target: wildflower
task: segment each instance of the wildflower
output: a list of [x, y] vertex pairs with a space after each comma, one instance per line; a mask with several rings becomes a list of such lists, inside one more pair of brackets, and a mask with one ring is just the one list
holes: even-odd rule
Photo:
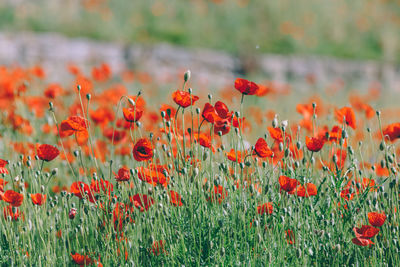
[[130, 197], [130, 200], [132, 204], [142, 212], [147, 211], [151, 205], [152, 206], [154, 204], [154, 200], [150, 197], [144, 194], [135, 194], [134, 196]]
[[291, 245], [294, 244], [295, 244], [295, 236], [293, 231], [289, 229], [285, 231], [285, 235], [287, 243]]
[[43, 194], [39, 193], [35, 194], [30, 194], [31, 200], [32, 198], [32, 202], [34, 205], [38, 205], [40, 206], [46, 202], [46, 198], [47, 196]]
[[297, 196], [302, 197], [306, 197], [313, 196], [317, 195], [317, 189], [315, 185], [311, 183], [307, 183], [303, 186], [304, 185], [299, 185], [297, 189], [296, 188]]
[[118, 171], [118, 175], [114, 173], [115, 177], [115, 178], [118, 182], [127, 181], [130, 179], [130, 171], [129, 169], [125, 167], [121, 167]]
[[10, 205], [9, 205], [3, 208], [3, 215], [6, 220], [9, 216], [10, 217], [12, 221], [17, 221], [21, 216], [21, 214], [24, 219], [23, 214], [20, 213], [19, 209]]
[[280, 176], [279, 178], [279, 182], [281, 189], [279, 190], [283, 190], [289, 193], [290, 194], [294, 194], [296, 188], [300, 183], [295, 179], [290, 178], [286, 176]]
[[261, 215], [263, 215], [265, 213], [271, 215], [273, 212], [273, 204], [272, 202], [268, 202], [266, 203], [265, 203], [257, 207], [257, 213]]
[[348, 107], [343, 107], [343, 108], [335, 110], [336, 119], [337, 119], [339, 123], [342, 123], [344, 118], [346, 124], [353, 128], [354, 130], [356, 127], [356, 120], [354, 112], [352, 108]]
[[39, 159], [43, 160], [47, 162], [51, 161], [57, 157], [60, 153], [58, 149], [55, 147], [51, 145], [46, 144], [42, 144], [37, 147], [37, 154], [39, 158]]
[[75, 218], [77, 211], [77, 209], [75, 208], [71, 208], [68, 214], [69, 219], [71, 219], [71, 220]]
[[1, 159], [0, 160], [0, 174], [8, 174], [8, 170], [4, 167], [8, 164], [8, 161]]
[[12, 206], [14, 207], [18, 207], [22, 204], [24, 196], [21, 194], [12, 190], [7, 190], [3, 195], [2, 197], [3, 201], [7, 202], [8, 203]]
[[231, 149], [229, 153], [226, 153], [227, 158], [232, 161], [234, 162], [241, 163], [242, 161], [242, 155], [241, 151], [236, 151], [233, 149]]
[[176, 90], [172, 95], [174, 102], [180, 106], [180, 107], [185, 108], [190, 106], [194, 104], [199, 98], [200, 97], [192, 95], [189, 93], [184, 91]]
[[94, 203], [95, 201], [94, 195], [89, 185], [80, 181], [72, 183], [70, 190], [74, 195], [81, 199], [85, 197], [87, 197], [90, 202]]
[[64, 137], [65, 136], [70, 136], [74, 134], [79, 145], [83, 145], [86, 144], [87, 140], [88, 140], [89, 134], [87, 130], [87, 120], [81, 117], [77, 116], [71, 116], [66, 120], [62, 121], [60, 127], [60, 136]]
[[231, 124], [229, 119], [223, 119], [219, 118], [214, 121], [214, 133], [217, 134], [218, 134], [220, 131], [222, 135], [229, 133]]
[[136, 143], [133, 149], [133, 155], [136, 161], [145, 161], [151, 159], [153, 156], [153, 151], [151, 143], [148, 139], [144, 138], [140, 138]]
[[216, 200], [220, 205], [222, 202], [228, 194], [227, 190], [222, 186], [220, 185], [214, 185], [214, 189], [211, 194], [212, 196], [207, 200], [212, 202]]
[[161, 240], [157, 241], [153, 241], [155, 242], [152, 244], [151, 252], [155, 255], [157, 256], [161, 254], [162, 253], [166, 254], [165, 247], [165, 241]]
[[313, 137], [310, 138], [306, 136], [306, 145], [309, 151], [316, 152], [320, 151], [322, 148], [324, 144], [324, 140], [323, 138]]
[[253, 82], [241, 78], [237, 78], [235, 81], [234, 87], [240, 92], [245, 95], [255, 95], [259, 89], [259, 86]]
[[177, 207], [178, 206], [182, 206], [183, 204], [181, 200], [181, 196], [176, 192], [172, 190], [168, 193], [170, 193], [170, 203], [175, 206]]
[[368, 214], [368, 218], [370, 225], [374, 226], [375, 227], [381, 227], [384, 223], [386, 219], [386, 217], [385, 213], [369, 212]]
[[254, 154], [262, 158], [264, 158], [273, 156], [273, 152], [272, 151], [268, 146], [267, 142], [263, 138], [259, 138], [256, 143], [255, 145]]
[[137, 107], [132, 107], [134, 108], [123, 108], [123, 115], [126, 121], [132, 123], [137, 121], [142, 117], [143, 111], [141, 110]]
[[73, 254], [71, 252], [71, 256], [74, 262], [75, 263], [81, 266], [83, 266], [92, 265], [94, 262], [93, 258], [92, 260], [88, 255], [82, 255], [77, 253]]

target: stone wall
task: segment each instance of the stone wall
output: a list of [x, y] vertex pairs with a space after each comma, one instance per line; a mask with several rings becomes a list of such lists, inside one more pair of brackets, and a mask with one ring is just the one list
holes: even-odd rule
[[398, 65], [371, 61], [358, 61], [342, 60], [328, 57], [310, 56], [289, 56], [265, 54], [237, 57], [224, 52], [204, 49], [190, 49], [167, 44], [145, 45], [133, 44], [129, 45], [109, 42], [100, 42], [82, 38], [69, 38], [53, 33], [0, 33], [0, 65], [8, 65], [17, 64], [25, 66], [40, 64], [46, 69], [51, 79], [59, 79], [61, 75], [65, 74], [66, 64], [72, 63], [88, 67], [105, 61], [112, 67], [113, 71], [118, 72], [127, 68], [132, 69], [146, 71], [158, 78], [180, 75], [187, 69], [191, 69], [193, 79], [218, 86], [226, 84], [232, 84], [232, 80], [239, 75], [245, 74], [248, 69], [254, 70], [268, 79], [284, 82], [295, 79], [301, 90], [302, 85], [306, 88], [305, 77], [312, 74], [318, 83], [325, 85], [338, 79], [354, 82], [359, 86], [368, 86], [371, 82], [378, 81], [391, 90], [400, 90], [400, 70]]

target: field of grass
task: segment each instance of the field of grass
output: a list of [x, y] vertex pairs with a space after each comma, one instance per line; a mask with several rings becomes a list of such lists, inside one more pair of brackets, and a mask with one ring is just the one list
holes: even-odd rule
[[398, 63], [400, 54], [399, 26], [400, 22], [400, 6], [398, 1], [380, 0], [376, 1], [354, 0], [346, 0], [328, 1], [312, 0], [301, 3], [295, 0], [266, 1], [262, 0], [236, 0], [230, 1], [192, 0], [188, 1], [168, 0], [142, 0], [136, 1], [114, 0], [74, 0], [60, 1], [38, 0], [36, 1], [22, 1], [18, 4], [13, 1], [4, 1], [0, 3], [0, 30], [5, 31], [25, 30], [34, 31], [51, 31], [60, 32], [70, 36], [82, 36], [111, 41], [148, 43], [165, 42], [193, 47], [206, 47], [224, 50], [240, 55], [253, 54], [260, 52], [291, 54], [318, 54], [349, 58], [374, 59]]
[[189, 72], [185, 73], [172, 84], [156, 84], [151, 78], [128, 71], [119, 77], [113, 74], [107, 65], [97, 66], [91, 73], [84, 73], [76, 66], [69, 66], [70, 80], [48, 84], [45, 71], [39, 66], [32, 68], [0, 67], [0, 174], [0, 206], [2, 213], [0, 228], [0, 263], [6, 266], [69, 266], [73, 264], [100, 266], [240, 266], [244, 265], [259, 266], [398, 266], [400, 262], [399, 207], [398, 150], [396, 140], [400, 136], [399, 107], [386, 105], [388, 97], [375, 84], [364, 94], [349, 91], [344, 83], [317, 89], [310, 79], [310, 93], [300, 97], [286, 85], [238, 79], [217, 91], [210, 91], [191, 83]]

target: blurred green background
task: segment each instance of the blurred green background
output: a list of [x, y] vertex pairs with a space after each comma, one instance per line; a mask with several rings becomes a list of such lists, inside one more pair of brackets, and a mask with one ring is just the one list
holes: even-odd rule
[[309, 0], [305, 1], [293, 0], [137, 0], [39, 0], [31, 1], [2, 0], [0, 4], [0, 31], [23, 31], [56, 32], [75, 37], [82, 36], [100, 40], [116, 41], [126, 43], [152, 43], [165, 42], [190, 47], [204, 47], [227, 51], [238, 55], [254, 52], [260, 52], [286, 54], [317, 54], [348, 58], [383, 60], [389, 62], [398, 62], [400, 58], [400, 0]]

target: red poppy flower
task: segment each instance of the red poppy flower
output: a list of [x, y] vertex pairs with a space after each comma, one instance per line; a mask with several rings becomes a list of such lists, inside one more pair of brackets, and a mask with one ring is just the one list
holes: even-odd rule
[[35, 194], [30, 194], [30, 196], [34, 205], [38, 205], [40, 206], [46, 202], [46, 200], [47, 196], [45, 195], [40, 194], [42, 193], [39, 193]]
[[8, 174], [8, 170], [4, 167], [8, 164], [8, 161], [1, 159], [0, 160], [0, 174]]
[[137, 194], [131, 197], [130, 198], [131, 203], [142, 212], [147, 211], [151, 205], [152, 206], [154, 204], [154, 200], [150, 197], [144, 194]]
[[109, 195], [110, 195], [113, 190], [113, 184], [108, 181], [103, 179], [97, 180], [92, 179], [90, 186], [91, 190], [96, 193], [100, 193], [100, 189], [101, 190]]
[[273, 152], [272, 151], [268, 146], [267, 142], [263, 138], [259, 138], [256, 143], [255, 145], [254, 154], [262, 158], [271, 157], [273, 156]]
[[23, 217], [24, 219], [23, 214], [20, 213], [19, 209], [14, 207], [10, 205], [9, 205], [3, 208], [3, 215], [6, 220], [8, 216], [9, 217], [10, 217], [12, 221], [17, 221], [22, 214], [22, 219]]
[[352, 108], [348, 107], [343, 107], [343, 108], [335, 110], [335, 114], [337, 119], [339, 123], [342, 123], [344, 118], [346, 124], [353, 128], [354, 130], [356, 127], [356, 121], [355, 114]]
[[392, 143], [393, 142], [398, 138], [400, 137], [400, 123], [393, 123], [384, 128], [382, 132], [385, 138], [385, 139], [389, 139]]
[[166, 104], [162, 104], [160, 109], [160, 113], [164, 111], [165, 113], [165, 117], [164, 117], [167, 121], [174, 117], [176, 113], [176, 109], [175, 108], [171, 106]]
[[209, 103], [206, 103], [203, 109], [202, 115], [203, 119], [213, 124], [216, 119], [217, 119], [218, 115], [216, 112], [215, 108]]
[[184, 91], [176, 90], [172, 95], [174, 102], [180, 106], [184, 108], [194, 104], [199, 98], [200, 97], [192, 95], [189, 93]]
[[153, 254], [157, 256], [161, 254], [162, 253], [166, 254], [165, 247], [165, 241], [161, 240], [159, 241], [154, 241], [154, 244], [153, 242], [151, 250]]
[[84, 197], [87, 197], [90, 202], [95, 203], [96, 199], [95, 201], [94, 195], [89, 185], [80, 181], [72, 183], [70, 190], [74, 195], [81, 199]]
[[381, 227], [384, 223], [386, 219], [386, 217], [385, 213], [369, 212], [368, 214], [368, 218], [370, 225], [374, 226], [375, 227]]
[[207, 200], [212, 202], [217, 201], [220, 205], [226, 196], [227, 198], [228, 193], [227, 191], [223, 186], [219, 185], [218, 186], [214, 185], [214, 190], [212, 192], [211, 197]]
[[279, 143], [283, 142], [283, 138], [282, 131], [280, 128], [276, 128], [268, 127], [268, 130], [270, 135], [275, 141]]
[[139, 107], [136, 107], [132, 108], [123, 108], [123, 115], [126, 121], [132, 123], [137, 121], [142, 117], [143, 111], [138, 108]]
[[21, 194], [12, 190], [7, 190], [3, 195], [2, 197], [3, 201], [7, 202], [8, 203], [12, 206], [14, 207], [18, 207], [21, 206], [24, 197], [23, 194]]
[[317, 188], [314, 184], [310, 183], [306, 183], [303, 187], [303, 185], [299, 185], [297, 189], [296, 188], [297, 196], [302, 197], [306, 197], [313, 196], [317, 195]]
[[88, 256], [89, 255], [82, 255], [77, 253], [73, 254], [71, 252], [71, 256], [74, 262], [75, 263], [81, 266], [85, 266], [92, 265], [94, 262], [95, 261]]
[[242, 158], [241, 151], [236, 151], [233, 149], [231, 149], [229, 153], [226, 154], [228, 159], [234, 162], [240, 163], [242, 162]]
[[257, 207], [257, 213], [261, 215], [265, 213], [271, 215], [273, 212], [273, 203], [271, 202], [266, 202], [268, 203], [264, 203], [264, 204]]
[[289, 194], [293, 194], [296, 188], [300, 183], [295, 179], [290, 178], [286, 176], [280, 176], [279, 178], [279, 182], [281, 189], [289, 193]]
[[160, 184], [166, 187], [169, 181], [163, 173], [154, 168], [147, 168], [141, 167], [137, 169], [138, 171], [138, 178], [143, 181], [152, 184], [153, 186], [157, 186], [155, 185]]
[[46, 144], [42, 144], [37, 147], [37, 154], [40, 159], [45, 161], [47, 162], [51, 161], [57, 157], [60, 153], [58, 149], [55, 147], [51, 145]]
[[181, 196], [176, 192], [171, 190], [170, 193], [170, 203], [175, 206], [182, 206], [183, 204], [181, 200]]
[[89, 134], [87, 130], [87, 120], [78, 116], [71, 116], [66, 120], [62, 121], [60, 127], [60, 133], [61, 137], [70, 136], [74, 134], [79, 145], [83, 145], [86, 144], [87, 140], [88, 140]]
[[130, 171], [129, 169], [125, 167], [121, 167], [118, 171], [118, 175], [117, 176], [114, 172], [115, 178], [118, 182], [127, 181], [130, 179]]
[[220, 101], [217, 101], [214, 106], [214, 108], [216, 112], [221, 119], [226, 119], [231, 117], [232, 115], [232, 114], [229, 110], [227, 106], [227, 105]]
[[289, 229], [285, 231], [285, 235], [287, 243], [291, 245], [294, 244], [295, 244], [295, 236], [293, 231]]
[[358, 237], [354, 238], [353, 237], [352, 241], [355, 245], [362, 246], [371, 246], [374, 244], [370, 239], [360, 238], [356, 238]]
[[237, 78], [235, 81], [235, 88], [243, 94], [246, 95], [255, 95], [259, 89], [259, 86], [253, 82], [241, 78]]
[[219, 118], [215, 120], [214, 125], [214, 133], [217, 134], [220, 132], [224, 135], [228, 133], [229, 133], [231, 124], [229, 120], [227, 119], [223, 119]]
[[[2, 192], [4, 187], [8, 182], [3, 179], [0, 178], [0, 194]], [[0, 196], [0, 201], [1, 199], [1, 194]]]
[[378, 234], [380, 230], [371, 226], [367, 225], [364, 225], [360, 228], [354, 227], [353, 230], [357, 238], [361, 238], [368, 239], [373, 237]]
[[148, 139], [144, 138], [140, 138], [136, 143], [133, 149], [133, 155], [136, 161], [145, 161], [151, 159], [153, 156], [153, 151], [151, 142]]
[[306, 136], [306, 145], [309, 151], [316, 152], [320, 151], [322, 148], [324, 144], [324, 140], [323, 138], [313, 137], [310, 138]]

